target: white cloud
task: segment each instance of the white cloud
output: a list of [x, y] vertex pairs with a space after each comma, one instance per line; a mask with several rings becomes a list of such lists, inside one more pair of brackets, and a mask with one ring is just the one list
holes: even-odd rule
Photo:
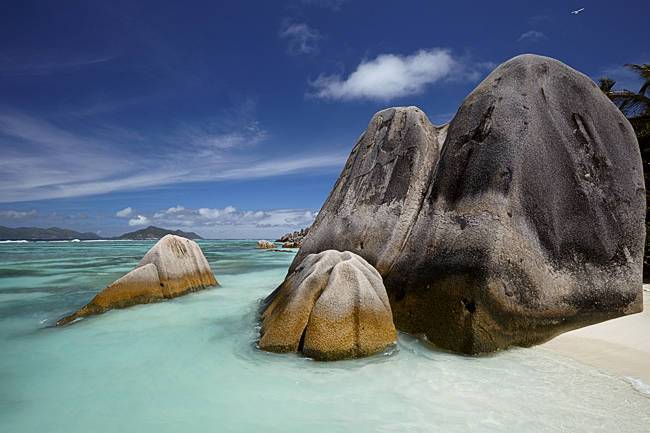
[[178, 213], [179, 213], [185, 210], [186, 209], [182, 206], [178, 205], [177, 206], [168, 208], [166, 211], [166, 212], [171, 214]]
[[189, 208], [178, 205], [168, 208], [159, 210], [150, 214], [139, 214], [129, 221], [129, 226], [136, 226], [153, 225], [169, 229], [180, 229], [188, 231], [193, 231], [206, 238], [249, 238], [253, 237], [268, 238], [276, 238], [285, 233], [310, 226], [318, 213], [311, 209], [290, 209], [240, 210], [233, 206], [227, 206], [220, 208]]
[[362, 61], [355, 70], [347, 78], [343, 78], [339, 75], [321, 75], [311, 84], [315, 91], [314, 95], [321, 98], [346, 100], [357, 99], [366, 99], [385, 100], [422, 93], [428, 85], [450, 77], [463, 71], [463, 65], [453, 57], [450, 50], [435, 48], [428, 50], [420, 50], [412, 55], [404, 56], [393, 54], [382, 54], [374, 59]]
[[146, 225], [150, 224], [150, 220], [146, 217], [142, 215], [137, 215], [137, 217], [130, 219], [128, 223], [129, 226], [139, 226]]
[[317, 52], [318, 48], [317, 43], [322, 37], [318, 31], [304, 23], [295, 23], [285, 22], [280, 31], [279, 36], [288, 41], [288, 50], [290, 54], [309, 54]]
[[115, 216], [117, 217], [124, 218], [130, 216], [133, 210], [131, 207], [127, 207], [125, 208], [120, 210], [116, 212]]
[[226, 217], [233, 214], [237, 211], [235, 207], [231, 206], [227, 206], [223, 209], [203, 208], [199, 208], [197, 211], [199, 216], [207, 220], [217, 220], [220, 218]]
[[153, 214], [154, 218], [161, 218], [165, 216], [166, 215], [172, 215], [177, 214], [182, 215], [182, 214], [185, 209], [182, 205], [178, 205], [177, 206], [171, 207], [165, 210], [160, 211]]
[[519, 42], [525, 41], [532, 42], [538, 42], [546, 38], [545, 34], [539, 31], [534, 30], [530, 30], [520, 35], [520, 37], [516, 40]]
[[0, 218], [13, 219], [24, 219], [33, 217], [37, 215], [37, 211], [35, 209], [28, 211], [6, 210], [0, 210]]
[[[285, 227], [290, 228], [311, 225], [317, 213], [308, 209], [286, 209], [264, 210], [240, 210], [231, 205], [223, 208], [202, 208], [194, 209], [177, 206], [156, 212], [151, 216], [154, 224], [165, 226], [176, 226], [181, 225], [199, 228], [203, 227], [226, 226], [271, 227]], [[144, 216], [139, 215], [138, 218], [148, 219]]]

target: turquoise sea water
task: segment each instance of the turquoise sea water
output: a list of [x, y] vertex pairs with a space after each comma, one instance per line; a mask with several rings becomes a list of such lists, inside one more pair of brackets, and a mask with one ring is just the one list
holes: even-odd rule
[[511, 350], [485, 357], [465, 357], [434, 350], [411, 337], [400, 334], [398, 346], [383, 354], [360, 360], [320, 363], [294, 355], [269, 354], [256, 350], [256, 312], [259, 301], [281, 281], [294, 254], [257, 250], [254, 241], [203, 241], [199, 242], [222, 286], [162, 303], [132, 307], [91, 318], [62, 329], [50, 327], [60, 317], [86, 303], [96, 292], [131, 269], [154, 242], [109, 242], [0, 244], [0, 432], [92, 433], [111, 432], [311, 432], [650, 432], [650, 399], [620, 379], [539, 348]]

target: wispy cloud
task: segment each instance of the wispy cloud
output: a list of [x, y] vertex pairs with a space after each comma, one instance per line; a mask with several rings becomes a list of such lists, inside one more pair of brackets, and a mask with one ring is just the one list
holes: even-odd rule
[[530, 30], [526, 32], [522, 34], [521, 34], [517, 40], [519, 42], [538, 42], [543, 40], [547, 38], [545, 34], [539, 31], [535, 30]]
[[287, 41], [288, 45], [287, 49], [289, 53], [293, 55], [306, 54], [312, 54], [318, 52], [318, 42], [322, 37], [318, 31], [304, 23], [293, 23], [286, 21], [282, 26], [279, 32], [279, 36]]
[[184, 137], [197, 147], [204, 148], [210, 150], [239, 148], [249, 146], [253, 146], [263, 141], [268, 137], [268, 133], [260, 127], [258, 123], [254, 121], [237, 130], [229, 132], [216, 132], [210, 131], [210, 128], [200, 127], [184, 131]]
[[253, 164], [227, 170], [220, 174], [216, 175], [220, 179], [249, 179], [269, 177], [306, 172], [320, 171], [331, 168], [341, 168], [345, 162], [348, 156], [348, 152], [340, 153], [332, 153], [303, 156], [297, 155], [285, 158], [275, 158], [264, 161], [260, 161]]
[[453, 56], [450, 50], [435, 48], [426, 50], [420, 50], [413, 54], [404, 56], [396, 54], [382, 54], [371, 60], [364, 60], [357, 66], [356, 70], [346, 77], [339, 75], [321, 75], [314, 81], [310, 83], [313, 89], [313, 96], [326, 99], [339, 100], [367, 99], [378, 100], [387, 100], [422, 93], [430, 85], [442, 80], [453, 79], [477, 79], [478, 73], [467, 62]]
[[117, 211], [115, 215], [116, 217], [125, 218], [131, 215], [133, 211], [134, 210], [130, 207], [127, 207], [118, 211]]
[[34, 217], [37, 215], [37, 211], [34, 209], [29, 211], [7, 210], [0, 210], [0, 219], [25, 219]]
[[101, 56], [97, 57], [80, 58], [64, 61], [23, 62], [17, 61], [11, 61], [5, 58], [0, 65], [0, 76], [50, 75], [51, 74], [75, 71], [83, 67], [105, 63], [114, 60], [117, 56]]
[[305, 154], [279, 155], [273, 158], [241, 150], [247, 146], [254, 146], [266, 140], [266, 132], [255, 122], [233, 127], [229, 132], [219, 132], [211, 127], [182, 128], [168, 136], [142, 136], [118, 129], [107, 131], [104, 127], [84, 128], [83, 134], [79, 129], [12, 112], [0, 112], [0, 145], [4, 149], [0, 162], [0, 203], [93, 195], [117, 191], [142, 189], [180, 183], [234, 179], [252, 179], [304, 172], [329, 170], [336, 171], [344, 164], [344, 154]]

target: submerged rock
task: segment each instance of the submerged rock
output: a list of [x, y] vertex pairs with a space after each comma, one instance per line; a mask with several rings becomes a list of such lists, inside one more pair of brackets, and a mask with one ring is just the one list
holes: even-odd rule
[[365, 356], [380, 352], [395, 341], [396, 334], [389, 302], [379, 273], [362, 258], [355, 254], [330, 250], [308, 256], [297, 269], [293, 271], [267, 300], [262, 315], [261, 337], [258, 344], [261, 349], [274, 352], [292, 352], [301, 351], [307, 356], [321, 360], [331, 360]]
[[84, 307], [74, 313], [59, 320], [56, 325], [65, 325], [77, 319], [91, 315], [100, 314], [110, 309], [123, 308], [138, 304], [150, 303], [172, 298], [218, 284], [203, 253], [197, 243], [188, 239], [173, 235], [166, 235], [149, 250], [140, 262], [137, 267], [107, 287], [99, 293]]
[[645, 196], [641, 160], [636, 138], [628, 121], [588, 77], [553, 59], [523, 54], [499, 66], [467, 97], [449, 126], [434, 127], [418, 108], [395, 108], [377, 113], [353, 150], [344, 169], [289, 269], [294, 272], [309, 255], [329, 249], [349, 250], [363, 257], [382, 274], [398, 329], [424, 335], [437, 346], [466, 353], [490, 352], [512, 345], [532, 346], [565, 331], [642, 310], [642, 271], [644, 236]]
[[275, 249], [276, 247], [276, 245], [272, 242], [265, 240], [258, 240], [257, 244], [257, 248], [260, 249]]

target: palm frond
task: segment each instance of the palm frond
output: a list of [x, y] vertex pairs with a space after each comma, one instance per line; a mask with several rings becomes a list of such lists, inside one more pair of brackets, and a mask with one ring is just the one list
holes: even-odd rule
[[616, 83], [615, 81], [608, 77], [603, 77], [598, 80], [598, 83], [600, 90], [607, 94], [611, 92]]
[[643, 84], [641, 88], [638, 93], [644, 96], [650, 85], [650, 64], [625, 64], [624, 66], [636, 73], [642, 78]]

